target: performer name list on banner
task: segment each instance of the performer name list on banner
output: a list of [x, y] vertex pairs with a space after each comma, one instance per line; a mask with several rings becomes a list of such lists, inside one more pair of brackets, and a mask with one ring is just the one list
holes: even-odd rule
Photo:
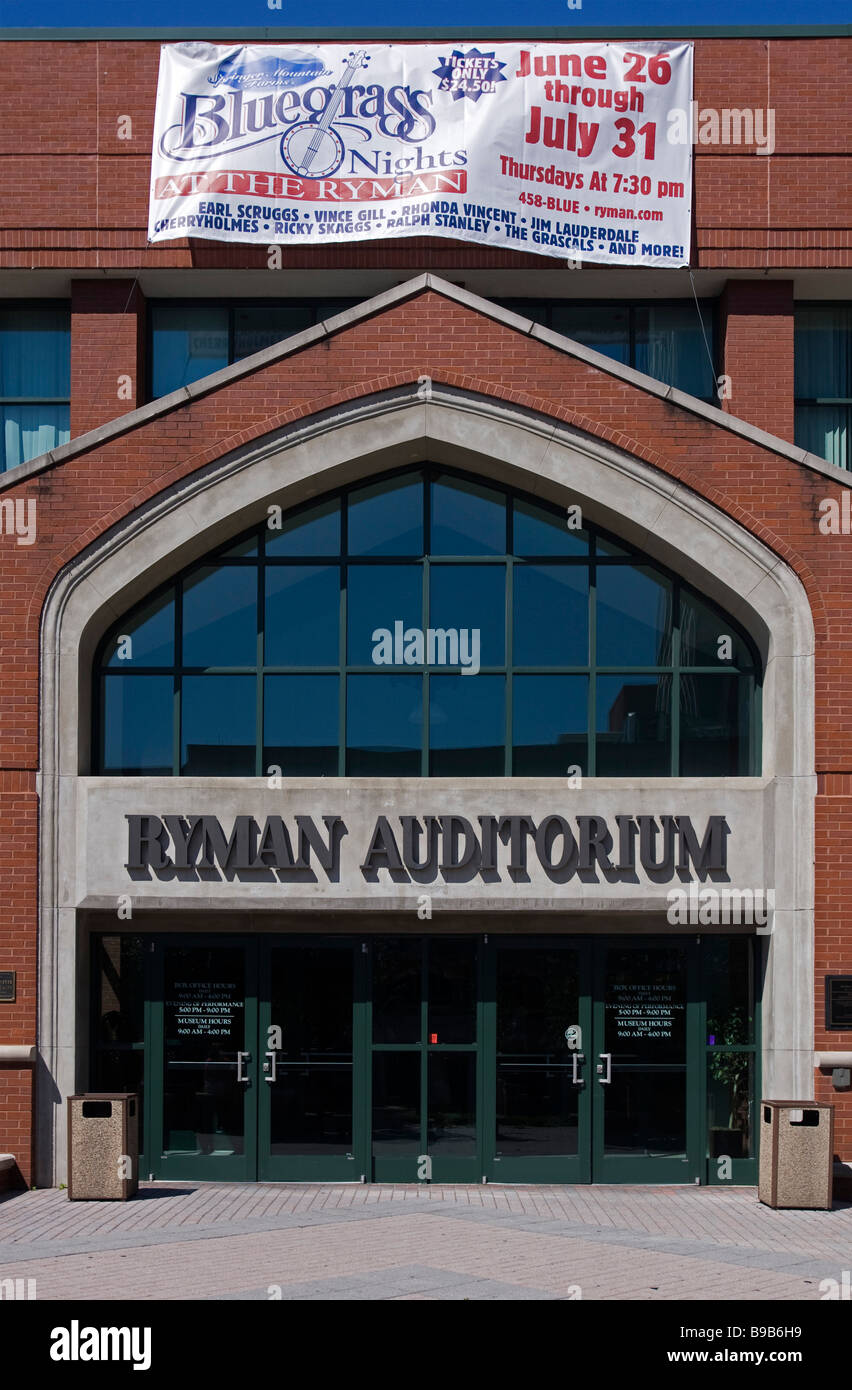
[[685, 138], [692, 98], [692, 45], [684, 43], [607, 43], [519, 44], [329, 46], [302, 48], [185, 43], [162, 48], [155, 121], [149, 217], [150, 241], [186, 236], [263, 244], [317, 244], [409, 236], [443, 236], [579, 261], [676, 267], [689, 264], [692, 184], [691, 143]]

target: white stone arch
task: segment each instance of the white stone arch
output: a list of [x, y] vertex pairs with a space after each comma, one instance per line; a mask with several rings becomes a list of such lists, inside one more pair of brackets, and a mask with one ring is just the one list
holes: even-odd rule
[[[337, 407], [234, 451], [156, 496], [69, 563], [55, 580], [44, 606], [41, 634], [40, 883], [38, 1132], [39, 1182], [57, 1181], [64, 1168], [64, 1132], [58, 1102], [83, 1081], [75, 1068], [83, 1027], [74, 1007], [78, 989], [73, 860], [77, 849], [74, 780], [88, 772], [91, 668], [96, 645], [108, 626], [151, 589], [232, 535], [263, 519], [270, 504], [292, 507], [358, 479], [426, 459], [452, 465], [565, 505], [579, 503], [586, 515], [666, 564], [737, 617], [756, 640], [764, 665], [762, 775], [749, 781], [765, 794], [764, 883], [776, 887], [776, 909], [764, 991], [763, 1094], [806, 1098], [813, 1086], [813, 961], [814, 631], [808, 596], [793, 570], [743, 527], [682, 484], [640, 459], [543, 416], [476, 395], [425, 383]], [[694, 790], [707, 783], [681, 779]]]

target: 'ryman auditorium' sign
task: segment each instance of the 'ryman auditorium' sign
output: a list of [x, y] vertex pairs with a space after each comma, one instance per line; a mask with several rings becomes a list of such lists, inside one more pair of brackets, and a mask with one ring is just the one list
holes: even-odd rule
[[[524, 878], [532, 855], [548, 877], [563, 883], [573, 877], [592, 882], [635, 878], [638, 869], [654, 882], [727, 877], [727, 840], [730, 830], [724, 815], [709, 815], [700, 834], [689, 815], [615, 814], [610, 821], [599, 815], [578, 815], [571, 820], [557, 813], [535, 818], [527, 814], [477, 815], [476, 823], [461, 814], [387, 817], [379, 814], [365, 843], [359, 870], [365, 879], [374, 881], [383, 869], [395, 880], [429, 881], [439, 874], [446, 878]], [[227, 832], [215, 815], [133, 814], [125, 816], [128, 826], [127, 872], [133, 879], [218, 877], [317, 878], [314, 865], [332, 882], [340, 875], [340, 842], [349, 832], [341, 815], [321, 815], [321, 826], [313, 816], [294, 815], [289, 826], [279, 814], [260, 819], [238, 814]]]

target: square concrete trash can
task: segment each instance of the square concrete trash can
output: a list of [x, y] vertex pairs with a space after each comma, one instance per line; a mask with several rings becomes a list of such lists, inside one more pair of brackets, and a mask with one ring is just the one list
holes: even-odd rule
[[762, 1100], [761, 1105], [759, 1178], [759, 1200], [773, 1208], [831, 1209], [833, 1192], [833, 1132], [834, 1108], [830, 1103], [811, 1101]]
[[133, 1196], [138, 1188], [138, 1096], [133, 1093], [97, 1093], [68, 1097], [68, 1197], [72, 1200], [125, 1200]]

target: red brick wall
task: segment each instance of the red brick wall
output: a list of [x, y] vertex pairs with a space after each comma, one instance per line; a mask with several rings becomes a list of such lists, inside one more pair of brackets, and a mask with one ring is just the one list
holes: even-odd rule
[[[825, 1051], [852, 1051], [852, 1031], [825, 1031], [825, 974], [852, 974], [852, 842], [849, 837], [852, 824], [852, 772], [840, 775], [823, 775], [819, 779], [816, 820], [816, 894], [817, 904], [815, 942], [817, 968], [815, 982], [815, 1049]], [[830, 1072], [817, 1072], [816, 1099], [835, 1103], [835, 1147], [838, 1154], [852, 1161], [852, 1093], [833, 1090]]]
[[793, 285], [791, 281], [736, 280], [727, 282], [720, 307], [723, 372], [730, 380], [730, 397], [719, 401], [724, 411], [791, 442], [794, 437], [794, 342]]
[[[650, 462], [737, 518], [794, 568], [809, 594], [816, 632], [816, 760], [827, 790], [818, 800], [817, 955], [818, 1020], [822, 1021], [821, 982], [828, 967], [852, 973], [852, 940], [845, 929], [843, 909], [852, 897], [852, 864], [847, 846], [850, 792], [834, 798], [832, 776], [852, 771], [852, 647], [849, 643], [852, 547], [848, 537], [825, 537], [818, 532], [818, 501], [840, 490], [827, 479], [700, 418], [428, 291], [334, 336], [137, 427], [28, 481], [3, 480], [4, 495], [38, 498], [39, 543], [23, 548], [7, 536], [0, 538], [0, 584], [9, 599], [0, 610], [0, 647], [5, 655], [5, 678], [0, 687], [0, 766], [19, 779], [7, 792], [16, 808], [14, 855], [7, 920], [15, 924], [23, 967], [34, 961], [36, 884], [35, 827], [31, 796], [26, 794], [38, 762], [38, 643], [40, 614], [51, 580], [66, 562], [103, 531], [176, 480], [254, 438], [341, 401], [430, 376], [435, 380], [514, 401], [573, 424]], [[852, 1107], [848, 1097], [836, 1096], [843, 1155], [852, 1160]], [[33, 1014], [22, 1008], [12, 1041], [32, 1041]]]
[[[27, 771], [24, 758], [12, 751], [0, 764], [0, 823], [5, 828], [0, 844], [0, 880], [3, 884], [3, 910], [0, 919], [0, 968], [16, 970], [16, 1000], [12, 1003], [0, 1003], [0, 1043], [23, 1045], [36, 1044], [37, 847], [38, 811], [33, 763]], [[0, 1063], [0, 1152], [16, 1154], [20, 1174], [28, 1184], [32, 1179], [32, 1068]], [[37, 719], [37, 706], [33, 705], [30, 683], [16, 665], [28, 644], [16, 644], [5, 632], [0, 648], [8, 658], [3, 663], [4, 702], [7, 708], [19, 708], [29, 722]], [[16, 579], [4, 564], [12, 591], [20, 590], [20, 575]], [[9, 537], [0, 537], [0, 547], [8, 547]], [[1, 557], [6, 560], [8, 552], [4, 549]]]
[[71, 377], [71, 437], [75, 437], [125, 413], [144, 403], [145, 327], [144, 297], [133, 280], [76, 280], [72, 282]]

